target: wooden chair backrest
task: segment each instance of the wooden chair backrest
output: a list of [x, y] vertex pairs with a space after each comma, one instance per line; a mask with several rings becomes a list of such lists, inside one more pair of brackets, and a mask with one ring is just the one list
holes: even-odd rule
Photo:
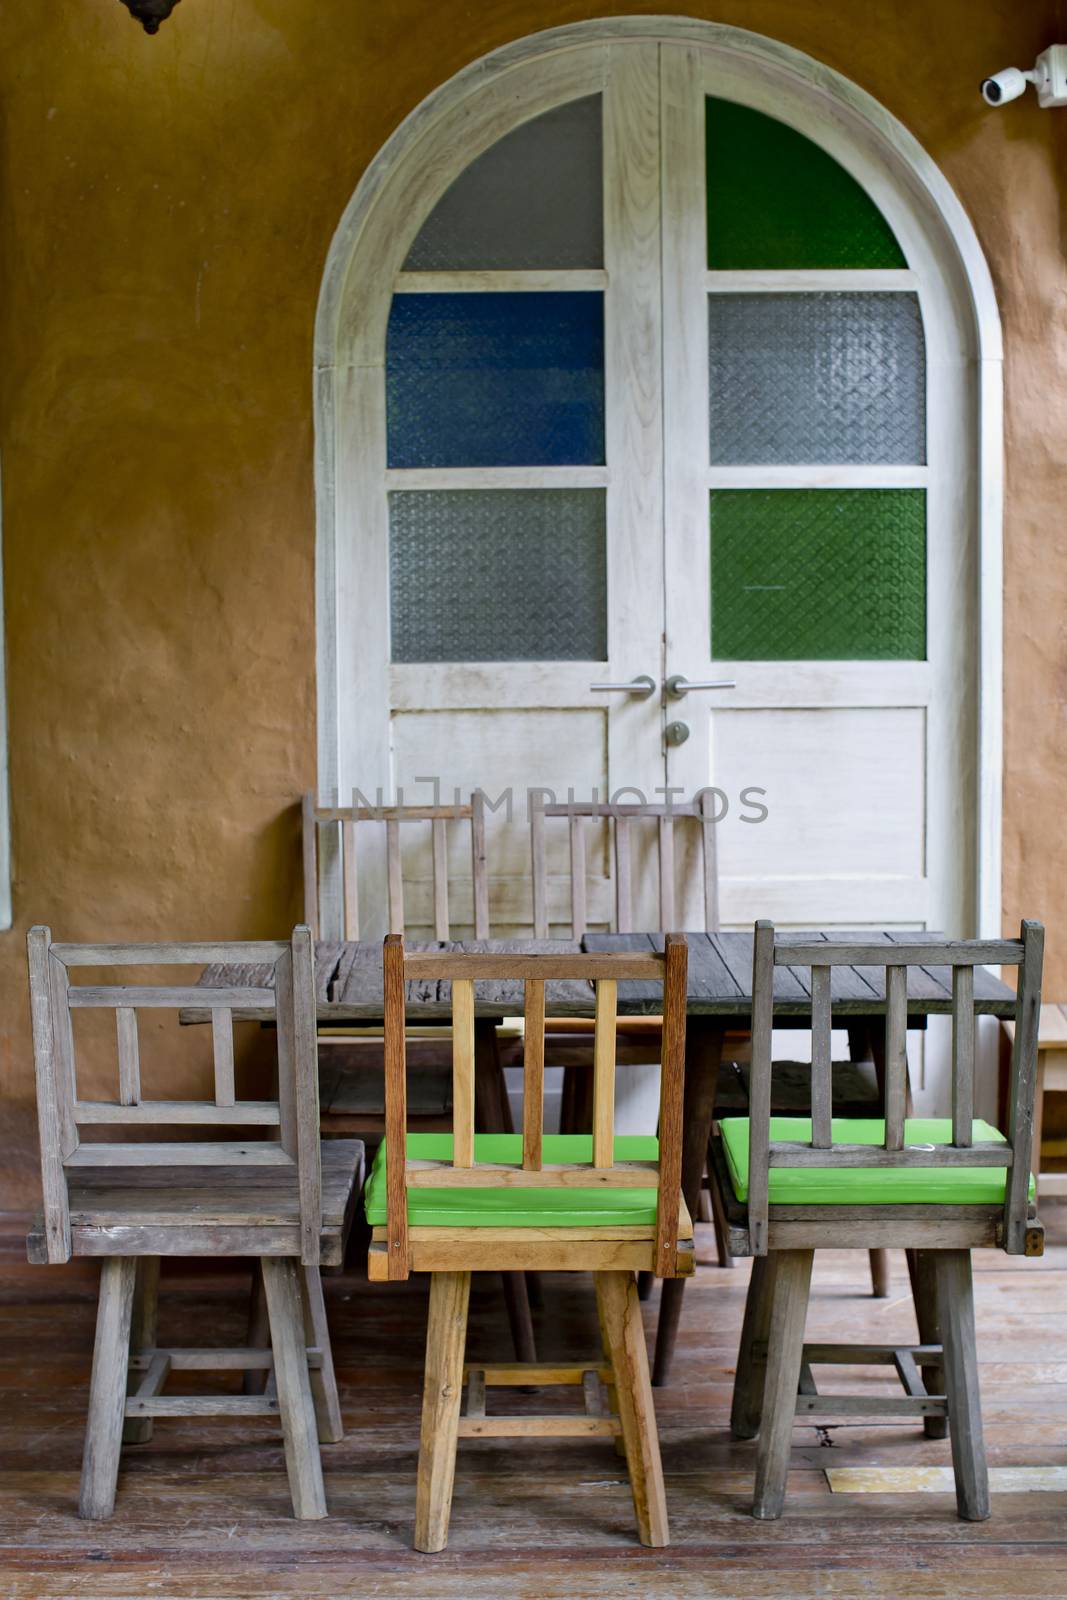
[[389, 932], [403, 933], [405, 925], [401, 825], [428, 822], [431, 835], [434, 938], [446, 941], [450, 936], [449, 902], [448, 823], [464, 820], [470, 824], [474, 938], [489, 938], [489, 903], [484, 794], [475, 790], [467, 805], [402, 805], [366, 807], [354, 801], [351, 806], [318, 806], [311, 791], [302, 798], [304, 918], [319, 939], [322, 935], [319, 895], [319, 833], [322, 826], [339, 826], [342, 885], [342, 938], [356, 941], [360, 936], [357, 836], [358, 825], [385, 824]]
[[[322, 1211], [313, 940], [306, 925], [295, 928], [290, 942], [86, 944], [54, 943], [49, 928], [35, 925], [28, 934], [29, 977], [48, 1261], [66, 1261], [71, 1252], [68, 1174], [77, 1168], [205, 1166], [234, 1168], [293, 1167], [298, 1181], [302, 1261], [311, 1265], [319, 1260]], [[142, 1095], [138, 1010], [210, 1010], [215, 1092], [211, 1100], [160, 1101]], [[233, 1022], [245, 1013], [267, 1010], [276, 1020], [278, 1092], [274, 1100], [238, 1101], [235, 1096]], [[78, 1094], [73, 1012], [87, 1007], [114, 1012], [118, 1080], [116, 1101], [85, 1101]], [[213, 962], [253, 964], [261, 968], [261, 983], [216, 989], [182, 984], [72, 984], [69, 977], [75, 969], [206, 965]], [[159, 1139], [166, 1129], [276, 1128], [276, 1137], [235, 1142]], [[89, 1125], [120, 1129], [153, 1129], [153, 1142], [80, 1142], [79, 1129]]]
[[[384, 946], [385, 1102], [387, 1165], [387, 1228], [390, 1278], [406, 1278], [410, 1269], [407, 1221], [408, 1186], [479, 1187], [494, 1184], [549, 1188], [589, 1185], [593, 1171], [596, 1185], [657, 1188], [656, 1273], [663, 1277], [676, 1275], [681, 1172], [682, 1114], [688, 949], [683, 935], [667, 934], [664, 952], [605, 954], [405, 954], [402, 935], [387, 935]], [[545, 982], [560, 980], [588, 980], [595, 988], [594, 1080], [591, 1164], [543, 1165]], [[478, 979], [522, 983], [524, 991], [524, 1090], [521, 1164], [474, 1164], [474, 1052], [475, 984]], [[431, 980], [451, 983], [454, 1141], [452, 1162], [411, 1162], [406, 1159], [406, 1075], [405, 1020], [406, 982]], [[664, 985], [658, 1163], [616, 1162], [614, 1152], [616, 1016], [618, 982], [627, 979], [660, 981]]]
[[567, 818], [569, 822], [569, 864], [572, 938], [581, 939], [587, 930], [586, 824], [590, 819], [606, 822], [613, 832], [614, 883], [614, 912], [612, 932], [628, 933], [635, 930], [634, 911], [633, 826], [654, 821], [658, 832], [659, 907], [658, 932], [665, 932], [676, 925], [675, 827], [679, 822], [699, 829], [705, 932], [719, 932], [719, 904], [714, 795], [705, 790], [695, 802], [666, 805], [641, 804], [547, 803], [534, 791], [530, 804], [531, 864], [534, 938], [549, 937], [548, 882], [545, 833], [546, 819]]
[[[1008, 1253], [1025, 1253], [1044, 932], [1039, 922], [1023, 921], [1019, 940], [973, 940], [914, 944], [799, 942], [777, 939], [772, 922], [760, 921], [755, 925], [750, 1083], [749, 1230], [753, 1253], [764, 1254], [767, 1248], [769, 1170], [773, 1167], [917, 1167], [986, 1166], [1007, 1168], [1002, 1243]], [[883, 1145], [832, 1144], [831, 989], [833, 967], [856, 966], [884, 969], [886, 994], [885, 1136]], [[905, 1146], [907, 993], [909, 966], [952, 968], [952, 1142], [945, 1146]], [[781, 965], [810, 969], [812, 1022], [811, 1143], [771, 1142], [770, 1137], [774, 968]], [[1017, 967], [1018, 977], [1007, 1143], [973, 1143], [975, 1056], [974, 967], [989, 965]]]

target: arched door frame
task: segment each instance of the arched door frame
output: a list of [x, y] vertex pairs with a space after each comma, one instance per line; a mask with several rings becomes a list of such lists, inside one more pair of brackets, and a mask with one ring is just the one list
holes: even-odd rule
[[[937, 266], [971, 373], [961, 474], [973, 539], [973, 613], [976, 624], [974, 855], [976, 933], [1000, 932], [1001, 890], [1002, 634], [1002, 341], [991, 276], [972, 224], [943, 174], [906, 128], [866, 91], [802, 52], [746, 30], [679, 17], [635, 17], [588, 21], [527, 36], [471, 64], [429, 95], [397, 128], [367, 168], [340, 222], [328, 256], [316, 318], [314, 382], [317, 504], [316, 601], [318, 696], [318, 782], [321, 795], [347, 794], [366, 770], [388, 771], [388, 751], [366, 748], [382, 721], [362, 708], [380, 707], [387, 685], [354, 670], [341, 620], [358, 614], [360, 586], [386, 539], [368, 537], [368, 518], [384, 515], [385, 432], [381, 372], [393, 281], [424, 218], [461, 170], [506, 132], [528, 118], [599, 87], [605, 49], [632, 41], [681, 43], [715, 55], [717, 77], [748, 104], [770, 107], [832, 153], [879, 203], [898, 236], [920, 242]], [[386, 628], [386, 618], [362, 614], [360, 627]]]

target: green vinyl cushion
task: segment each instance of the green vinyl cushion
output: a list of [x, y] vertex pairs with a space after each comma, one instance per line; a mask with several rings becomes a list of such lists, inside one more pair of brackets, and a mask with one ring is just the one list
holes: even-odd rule
[[[654, 1188], [501, 1188], [408, 1188], [408, 1219], [411, 1226], [474, 1227], [597, 1227], [655, 1225], [658, 1191]], [[592, 1162], [592, 1135], [544, 1135], [543, 1158], [544, 1164]], [[516, 1134], [475, 1134], [475, 1162], [522, 1164], [522, 1137]], [[364, 1194], [367, 1220], [373, 1227], [386, 1224], [386, 1143], [381, 1141]], [[407, 1154], [409, 1159], [452, 1160], [452, 1133], [408, 1133]], [[615, 1160], [657, 1161], [658, 1139], [647, 1135], [622, 1135], [615, 1137]]]
[[[893, 1167], [771, 1167], [769, 1177], [769, 1204], [775, 1205], [1003, 1204], [1007, 1168], [958, 1166], [939, 1168]], [[749, 1118], [728, 1118], [721, 1121], [722, 1139], [734, 1192], [742, 1202], [748, 1198]], [[831, 1130], [832, 1143], [883, 1145], [886, 1129], [882, 1119], [834, 1119]], [[912, 1118], [905, 1121], [905, 1144], [951, 1144], [951, 1120]], [[770, 1141], [811, 1142], [811, 1118], [774, 1116], [770, 1120]], [[972, 1124], [973, 1142], [1006, 1142], [1000, 1132], [977, 1118]]]

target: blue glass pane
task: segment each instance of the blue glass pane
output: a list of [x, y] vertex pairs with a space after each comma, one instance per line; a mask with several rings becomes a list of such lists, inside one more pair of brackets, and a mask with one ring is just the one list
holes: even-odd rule
[[603, 464], [604, 455], [603, 296], [592, 292], [405, 294], [394, 297], [388, 330], [386, 374], [389, 466], [396, 468], [486, 466]]

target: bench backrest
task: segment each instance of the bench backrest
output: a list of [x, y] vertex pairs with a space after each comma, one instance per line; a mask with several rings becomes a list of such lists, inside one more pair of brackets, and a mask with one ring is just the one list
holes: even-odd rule
[[[795, 936], [777, 937], [772, 923], [762, 920], [755, 925], [750, 1095], [748, 1206], [750, 1242], [756, 1255], [767, 1250], [769, 1172], [772, 1167], [917, 1167], [986, 1166], [1007, 1168], [1002, 1238], [1006, 1251], [1025, 1253], [1044, 930], [1038, 922], [1023, 921], [1019, 940], [970, 940], [933, 943], [799, 942]], [[848, 966], [884, 970], [886, 1021], [885, 1076], [885, 1134], [882, 1146], [831, 1142], [832, 1097], [831, 1034], [833, 1023], [832, 975], [835, 968]], [[949, 967], [952, 981], [952, 1140], [947, 1146], [906, 1145], [908, 967]], [[770, 1141], [774, 975], [776, 966], [810, 970], [812, 1033], [812, 1136], [809, 1144]], [[1007, 1143], [973, 1143], [975, 1088], [974, 967], [990, 965], [1018, 968], [1015, 1036], [1013, 1045]]]
[[[608, 954], [541, 954], [405, 953], [402, 936], [387, 935], [384, 949], [385, 1092], [389, 1277], [404, 1278], [410, 1270], [407, 1212], [407, 1188], [435, 1184], [452, 1188], [503, 1184], [546, 1188], [621, 1185], [657, 1188], [656, 1272], [661, 1276], [676, 1275], [680, 1194], [687, 962], [687, 945], [683, 935], [667, 934], [664, 952]], [[558, 980], [591, 984], [595, 991], [594, 1082], [591, 1162], [545, 1166], [543, 1159], [544, 1043], [546, 984]], [[496, 1167], [474, 1162], [476, 985], [479, 980], [516, 986], [524, 995], [524, 1094], [521, 1162]], [[414, 1164], [406, 1159], [406, 1083], [405, 1012], [407, 983], [451, 985], [454, 1144], [452, 1161]], [[664, 987], [658, 1163], [617, 1162], [614, 1151], [617, 984], [626, 979], [660, 982]]]
[[[76, 1168], [217, 1167], [248, 1168], [293, 1167], [298, 1182], [302, 1260], [318, 1262], [322, 1212], [313, 940], [306, 925], [295, 928], [291, 940], [232, 943], [55, 943], [47, 926], [35, 926], [28, 934], [29, 975], [48, 1261], [67, 1261], [71, 1252], [68, 1174]], [[214, 1092], [210, 1099], [156, 1100], [143, 1095], [139, 1013], [145, 1010], [210, 1013]], [[74, 1015], [88, 1009], [113, 1013], [117, 1084], [115, 1100], [84, 1100], [79, 1096]], [[236, 1097], [233, 1023], [250, 1014], [276, 1022], [277, 1094], [273, 1099], [240, 1100]], [[80, 969], [191, 967], [215, 963], [256, 965], [255, 981], [231, 987], [201, 987], [189, 982], [77, 983], [70, 979]], [[115, 1142], [81, 1142], [80, 1130], [89, 1125], [128, 1133], [151, 1131], [151, 1141], [129, 1137]], [[192, 1127], [206, 1131], [254, 1129], [257, 1137], [192, 1141], [180, 1136]]]

